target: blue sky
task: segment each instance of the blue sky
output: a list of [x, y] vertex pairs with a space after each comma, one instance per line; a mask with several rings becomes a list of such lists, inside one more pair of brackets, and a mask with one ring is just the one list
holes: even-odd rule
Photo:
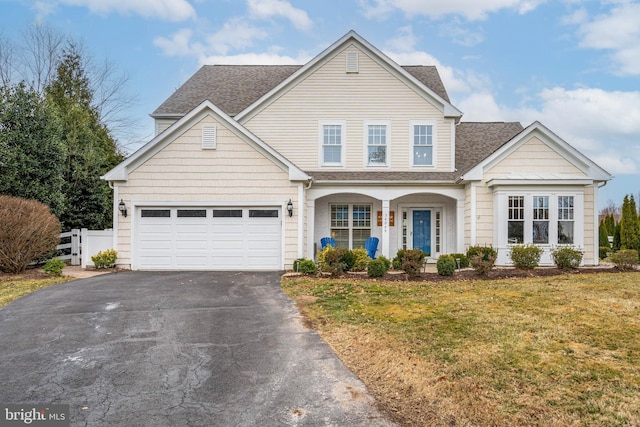
[[[99, 60], [106, 57], [130, 77], [126, 90], [138, 100], [128, 110], [136, 125], [134, 141], [149, 140], [154, 126], [148, 115], [203, 64], [303, 64], [352, 29], [402, 65], [437, 65], [453, 104], [464, 112], [464, 121], [519, 121], [526, 126], [537, 119], [616, 177], [600, 191], [600, 207], [610, 200], [620, 205], [625, 194], [640, 194], [640, 1], [613, 0], [200, 0], [0, 0], [0, 38], [19, 43], [25, 28], [36, 21], [47, 24], [79, 41]], [[132, 150], [136, 145], [129, 140], [120, 140]]]

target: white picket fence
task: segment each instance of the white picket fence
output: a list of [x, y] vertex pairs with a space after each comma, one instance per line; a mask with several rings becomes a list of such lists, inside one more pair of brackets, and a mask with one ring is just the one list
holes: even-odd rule
[[59, 252], [58, 258], [67, 261], [72, 265], [79, 265], [84, 268], [94, 265], [91, 260], [91, 256], [108, 249], [113, 249], [113, 229], [102, 230], [74, 229], [60, 234], [61, 243], [56, 247]]

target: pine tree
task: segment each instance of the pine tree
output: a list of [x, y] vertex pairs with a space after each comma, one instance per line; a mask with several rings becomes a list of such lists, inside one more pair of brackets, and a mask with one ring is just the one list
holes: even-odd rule
[[638, 214], [634, 196], [625, 195], [622, 208], [622, 216], [620, 222], [620, 244], [622, 249], [631, 249], [640, 250], [640, 228], [638, 220]]

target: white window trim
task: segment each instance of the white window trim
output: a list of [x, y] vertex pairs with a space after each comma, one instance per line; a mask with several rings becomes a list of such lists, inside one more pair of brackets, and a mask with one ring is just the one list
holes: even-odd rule
[[[373, 169], [386, 169], [390, 168], [391, 164], [390, 160], [391, 156], [391, 139], [392, 141], [391, 132], [391, 121], [387, 120], [366, 120], [363, 124], [363, 164], [364, 168]], [[368, 159], [368, 127], [371, 125], [381, 125], [386, 126], [386, 151], [385, 164], [369, 164]]]
[[[318, 166], [322, 168], [342, 168], [346, 167], [346, 161], [345, 157], [346, 151], [346, 120], [318, 120]], [[324, 163], [324, 126], [328, 125], [341, 126], [341, 155], [340, 153], [341, 163]]]
[[[348, 228], [341, 228], [348, 230], [349, 238], [348, 246], [349, 250], [358, 249], [353, 247], [353, 231], [359, 229], [368, 229], [370, 232], [370, 236], [373, 236], [375, 221], [373, 204], [368, 202], [335, 202], [329, 203], [328, 215], [329, 217], [329, 222], [328, 226], [330, 231], [334, 228], [332, 225], [332, 206], [348, 206]], [[353, 210], [354, 206], [369, 206], [370, 222], [369, 228], [363, 227], [354, 227]]]
[[[409, 123], [409, 153], [410, 165], [412, 168], [423, 169], [435, 169], [437, 162], [437, 128], [435, 120], [411, 120]], [[424, 125], [432, 127], [432, 165], [414, 165], [414, 125]]]

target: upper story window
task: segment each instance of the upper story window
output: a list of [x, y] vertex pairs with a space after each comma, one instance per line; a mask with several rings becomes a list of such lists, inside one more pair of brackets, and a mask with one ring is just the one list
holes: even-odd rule
[[434, 162], [433, 130], [434, 126], [430, 124], [419, 123], [415, 123], [411, 125], [412, 131], [412, 158], [413, 166], [433, 166]]
[[319, 127], [320, 129], [320, 150], [321, 166], [343, 166], [344, 156], [344, 131], [345, 127], [344, 122], [321, 122]]
[[370, 123], [365, 126], [366, 132], [366, 155], [367, 157], [366, 166], [388, 166], [388, 147], [389, 125], [385, 123]]

